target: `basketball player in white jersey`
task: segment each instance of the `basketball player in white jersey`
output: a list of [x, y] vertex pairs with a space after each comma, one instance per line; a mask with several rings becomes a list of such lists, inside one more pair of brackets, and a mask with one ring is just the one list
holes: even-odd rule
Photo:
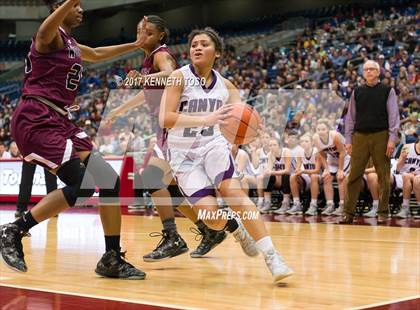
[[256, 166], [258, 172], [257, 177], [257, 192], [258, 196], [257, 207], [259, 211], [264, 212], [268, 211], [271, 207], [271, 205], [264, 202], [264, 171], [266, 170], [268, 163], [268, 154], [270, 150], [269, 143], [271, 138], [269, 133], [266, 132], [261, 135], [261, 148], [256, 149], [252, 149], [251, 156], [252, 162], [255, 168]]
[[[317, 121], [316, 132], [313, 138], [314, 144], [321, 154], [322, 155], [321, 159], [323, 163], [324, 171], [322, 175], [324, 186], [324, 191], [327, 201], [327, 205], [325, 209], [322, 213], [324, 215], [335, 215], [340, 216], [343, 212], [344, 204], [345, 186], [344, 182], [345, 176], [349, 173], [350, 157], [346, 152], [344, 146], [344, 137], [339, 133], [333, 130], [330, 130], [327, 120], [322, 119]], [[338, 183], [340, 201], [339, 202], [339, 207], [336, 211], [335, 209], [333, 198], [334, 198], [334, 194], [332, 182], [335, 175]]]
[[[376, 217], [379, 205], [379, 186], [378, 177], [375, 168], [371, 162], [370, 162], [365, 170], [365, 173], [363, 177], [364, 182], [370, 192], [373, 199], [372, 208], [369, 212], [363, 214], [364, 217]], [[403, 179], [402, 175], [406, 170], [407, 165], [403, 165], [396, 174], [398, 160], [393, 158], [391, 161], [390, 182], [391, 186], [391, 191], [403, 190]]]
[[[183, 254], [189, 251], [187, 244], [178, 232], [175, 220], [174, 207], [193, 222], [198, 228], [194, 230], [203, 236], [197, 249], [189, 253], [192, 258], [202, 257], [223, 240], [226, 234], [210, 230], [202, 221], [198, 220], [196, 215], [184, 201], [177, 185], [173, 178], [172, 172], [167, 159], [166, 131], [156, 127], [155, 131], [157, 138], [157, 142], [141, 174], [142, 184], [149, 192], [161, 220], [163, 228], [162, 234], [156, 233], [155, 237], [161, 235], [162, 239], [153, 251], [144, 255], [143, 260], [147, 262], [156, 262]], [[149, 117], [157, 120], [159, 112], [159, 107], [164, 88], [163, 82], [178, 66], [175, 58], [170, 50], [165, 44], [169, 36], [169, 31], [164, 20], [158, 16], [150, 15], [144, 17], [138, 25], [138, 31], [147, 33], [147, 39], [142, 48], [145, 54], [141, 72], [131, 71], [128, 75], [136, 78], [136, 84], [142, 84], [143, 89], [135, 96], [110, 112], [107, 117], [108, 122], [111, 122], [128, 111], [141, 105], [147, 105], [150, 111]]]
[[270, 141], [270, 151], [268, 155], [268, 164], [266, 169], [264, 172], [264, 205], [271, 206], [271, 197], [273, 189], [279, 189], [283, 195], [283, 199], [281, 207], [273, 212], [277, 214], [284, 214], [290, 208], [290, 176], [292, 157], [289, 149], [281, 146], [279, 141], [273, 137]]
[[245, 150], [241, 149], [238, 145], [234, 144], [231, 151], [232, 155], [234, 159], [235, 166], [235, 170], [238, 174], [242, 189], [248, 196], [250, 187], [256, 188], [257, 182], [256, 175], [257, 177], [257, 172], [252, 163], [249, 154]]
[[293, 207], [287, 211], [287, 214], [302, 214], [302, 208], [300, 200], [300, 192], [306, 191], [310, 189], [311, 195], [311, 200], [309, 209], [305, 213], [305, 215], [313, 216], [317, 215], [317, 200], [319, 192], [320, 175], [321, 167], [321, 156], [318, 151], [313, 145], [311, 136], [307, 133], [300, 138], [300, 146], [302, 147], [302, 151], [296, 155], [296, 170], [291, 176], [290, 182], [293, 199]]
[[297, 164], [297, 160], [298, 154], [302, 154], [303, 150], [299, 142], [299, 134], [297, 130], [290, 130], [287, 135], [287, 142], [286, 144], [288, 149], [290, 150], [292, 158], [291, 169], [291, 173], [292, 173], [296, 170]]
[[[375, 168], [372, 164], [370, 158], [370, 160], [366, 169], [363, 177], [363, 181], [364, 185], [361, 185], [366, 188], [366, 185], [371, 194], [373, 201], [371, 210], [368, 212], [363, 214], [364, 217], [376, 217], [379, 205], [379, 188], [378, 177]], [[391, 171], [391, 185], [392, 183], [392, 169]]]
[[230, 145], [220, 132], [219, 124], [225, 124], [230, 112], [232, 103], [240, 103], [241, 99], [238, 91], [231, 82], [221, 76], [217, 71], [213, 70], [214, 61], [222, 55], [222, 40], [214, 30], [209, 28], [198, 30], [193, 30], [189, 36], [189, 43], [191, 64], [174, 71], [170, 77], [175, 83], [167, 83], [162, 99], [159, 120], [161, 127], [168, 128], [168, 142], [170, 162], [180, 187], [191, 204], [199, 213], [208, 212], [213, 215], [219, 214], [216, 197], [216, 189], [233, 211], [238, 212], [246, 229], [240, 226], [241, 222], [234, 218], [226, 219], [220, 216], [210, 219], [206, 217], [205, 222], [211, 228], [217, 230], [226, 230], [232, 233], [236, 240], [240, 242], [245, 253], [250, 256], [254, 256], [261, 252], [269, 269], [273, 276], [276, 284], [293, 273], [276, 250], [260, 216], [256, 219], [248, 219], [244, 217], [245, 211], [254, 213], [258, 211], [250, 199], [242, 190], [239, 182], [234, 173], [234, 166], [232, 157], [230, 153]]
[[403, 182], [403, 202], [402, 207], [400, 211], [396, 216], [402, 218], [407, 218], [411, 216], [409, 208], [409, 202], [412, 192], [414, 192], [417, 201], [417, 205], [420, 206], [420, 141], [418, 138], [416, 143], [406, 144], [403, 148], [400, 155], [397, 165], [397, 174], [403, 166], [405, 171], [402, 176]]

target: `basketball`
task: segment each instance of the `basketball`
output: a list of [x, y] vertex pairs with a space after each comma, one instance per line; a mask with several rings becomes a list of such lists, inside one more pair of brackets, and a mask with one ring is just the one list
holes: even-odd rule
[[258, 135], [258, 130], [262, 121], [260, 116], [258, 112], [251, 106], [242, 102], [241, 104], [234, 104], [231, 113], [230, 111], [231, 116], [225, 120], [228, 123], [220, 126], [221, 131], [224, 136], [230, 143], [235, 144], [247, 144], [253, 141]]

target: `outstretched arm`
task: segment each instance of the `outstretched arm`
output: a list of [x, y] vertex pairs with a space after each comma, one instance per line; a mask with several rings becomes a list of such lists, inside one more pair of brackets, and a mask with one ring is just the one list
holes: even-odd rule
[[[90, 62], [98, 62], [103, 61], [119, 56], [135, 50], [142, 47], [144, 43], [147, 38], [147, 35], [145, 27], [141, 27], [140, 33], [139, 33], [135, 42], [118, 45], [102, 47], [93, 48], [80, 44], [78, 44], [82, 54], [82, 60]], [[143, 24], [147, 22], [146, 16], [141, 23]]]
[[135, 50], [141, 47], [140, 41], [137, 41], [133, 43], [128, 43], [119, 45], [103, 47], [92, 48], [81, 44], [78, 44], [82, 54], [82, 60], [90, 62], [97, 62], [104, 61]]

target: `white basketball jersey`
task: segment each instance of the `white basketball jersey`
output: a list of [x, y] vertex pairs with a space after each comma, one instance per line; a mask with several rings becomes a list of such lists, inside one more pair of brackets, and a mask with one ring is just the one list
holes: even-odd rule
[[261, 148], [259, 154], [258, 171], [262, 174], [267, 167], [268, 163], [268, 156], [269, 152], [265, 153], [264, 148]]
[[[319, 145], [320, 151], [324, 151], [327, 155], [327, 162], [329, 166], [338, 166], [339, 154], [339, 152], [334, 142], [334, 134], [338, 134], [340, 139], [343, 144], [344, 142], [344, 138], [341, 134], [334, 131], [329, 131], [328, 140], [326, 144], [322, 141], [320, 137], [319, 138]], [[350, 161], [350, 156], [346, 153], [344, 160], [344, 165], [343, 170], [346, 170], [345, 171], [349, 169]]]
[[244, 175], [255, 176], [257, 175], [257, 170], [256, 172], [250, 160], [249, 156], [247, 152], [239, 148], [236, 156], [235, 159], [235, 169], [237, 172], [239, 156], [240, 154], [244, 154], [246, 157], [247, 158], [245, 166], [243, 171], [242, 171]]
[[337, 148], [335, 144], [334, 143], [334, 131], [329, 131], [327, 143], [324, 143], [319, 136], [319, 145], [320, 151], [324, 151], [327, 155], [327, 157], [329, 157], [332, 159], [337, 159], [337, 161], [339, 157], [339, 153]]
[[292, 149], [290, 149], [292, 158], [291, 165], [291, 172], [294, 172], [296, 169], [297, 161], [297, 157], [300, 157], [303, 152], [303, 148], [299, 145], [298, 145]]
[[275, 157], [275, 158], [272, 169], [276, 171], [283, 170], [285, 169], [285, 153], [287, 149], [288, 148], [283, 148], [281, 152], [281, 153], [280, 157]]
[[416, 152], [415, 143], [412, 143], [407, 145], [408, 149], [408, 153], [405, 161], [403, 169], [404, 169], [404, 172], [415, 173], [416, 175], [420, 174], [420, 154]]
[[314, 147], [312, 150], [311, 154], [308, 158], [303, 151], [302, 161], [302, 165], [301, 169], [304, 170], [314, 170], [316, 166], [316, 156], [318, 152], [316, 148]]
[[[228, 101], [229, 93], [222, 76], [216, 71], [212, 69], [213, 79], [212, 84], [207, 88], [202, 85], [200, 77], [195, 73], [193, 65], [186, 65], [179, 69], [183, 76], [184, 82], [184, 89], [181, 95], [178, 111], [181, 114], [200, 116], [204, 116], [210, 114], [218, 109]], [[172, 148], [189, 149], [205, 145], [211, 141], [215, 140], [224, 139], [220, 131], [219, 125], [207, 127], [204, 126], [189, 128], [171, 128], [168, 132], [168, 146]]]

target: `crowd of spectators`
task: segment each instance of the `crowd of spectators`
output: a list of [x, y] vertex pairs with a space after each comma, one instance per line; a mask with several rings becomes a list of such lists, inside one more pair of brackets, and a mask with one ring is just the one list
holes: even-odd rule
[[[301, 133], [312, 132], [316, 125], [316, 120], [322, 118], [330, 120], [331, 126], [342, 130], [342, 119], [346, 109], [346, 103], [354, 87], [364, 83], [361, 73], [361, 64], [368, 59], [375, 59], [381, 66], [381, 78], [384, 83], [394, 87], [398, 95], [401, 112], [401, 124], [402, 142], [412, 140], [420, 119], [419, 100], [420, 75], [419, 71], [420, 47], [418, 40], [419, 29], [418, 25], [420, 6], [414, 4], [397, 8], [375, 9], [365, 12], [356, 9], [338, 13], [332, 17], [313, 22], [289, 46], [279, 47], [265, 47], [258, 45], [245, 53], [238, 53], [234, 46], [227, 46], [224, 56], [216, 65], [216, 69], [238, 87], [242, 97], [257, 108], [264, 117], [267, 129], [274, 135], [281, 135], [285, 129], [298, 129]], [[99, 126], [105, 111], [120, 104], [135, 94], [136, 90], [119, 89], [119, 77], [124, 77], [130, 70], [135, 69], [130, 62], [119, 62], [105, 70], [90, 70], [86, 71], [80, 85], [80, 95], [76, 102], [82, 108], [74, 115], [77, 122], [92, 138], [99, 151], [105, 155], [122, 155], [131, 139], [130, 149], [135, 150], [145, 149], [156, 124], [156, 120], [149, 117], [150, 113], [146, 105], [136, 109], [126, 118], [127, 122], [117, 122], [111, 126]], [[11, 115], [19, 99], [12, 100], [6, 95], [0, 95], [0, 139], [8, 150], [12, 141], [9, 129]], [[189, 57], [185, 53], [177, 55], [180, 65], [187, 63]], [[98, 135], [98, 129], [104, 131]]]

